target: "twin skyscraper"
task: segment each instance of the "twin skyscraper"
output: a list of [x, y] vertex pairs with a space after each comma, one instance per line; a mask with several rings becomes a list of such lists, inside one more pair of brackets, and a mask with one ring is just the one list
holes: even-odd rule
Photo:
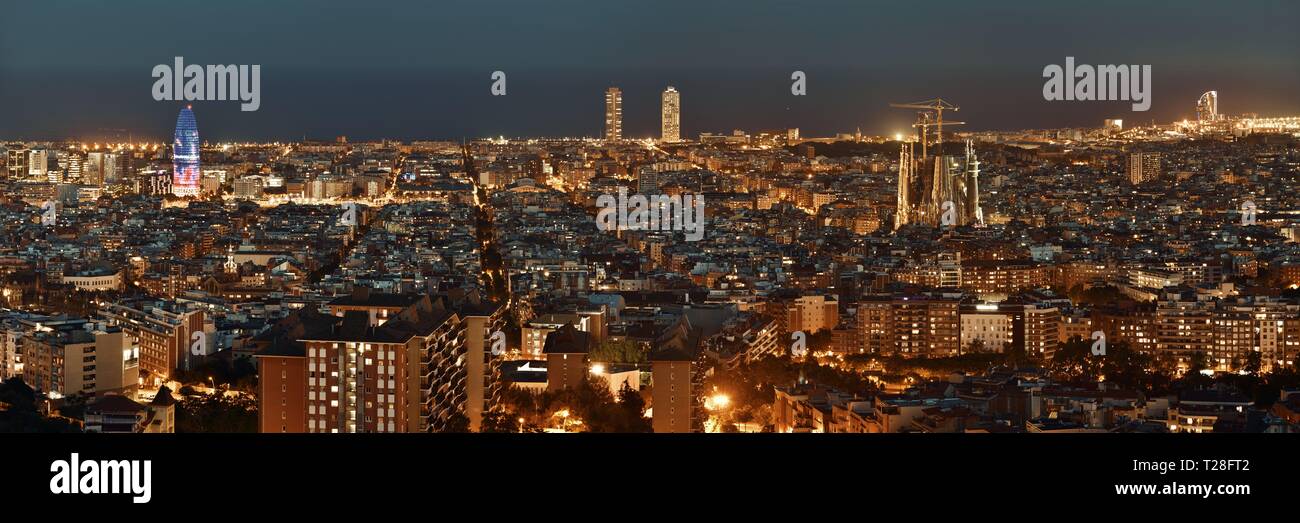
[[[661, 101], [661, 142], [677, 142], [681, 140], [680, 127], [680, 93], [673, 87], [669, 86], [663, 91]], [[605, 92], [605, 116], [604, 139], [609, 142], [616, 142], [623, 140], [622, 125], [622, 90], [616, 87], [610, 87]]]

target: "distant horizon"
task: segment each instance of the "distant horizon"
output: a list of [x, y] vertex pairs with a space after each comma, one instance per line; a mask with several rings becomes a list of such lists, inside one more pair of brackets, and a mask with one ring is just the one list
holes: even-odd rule
[[[263, 3], [231, 0], [219, 6], [146, 0], [121, 5], [50, 1], [9, 5], [11, 20], [31, 20], [0, 31], [0, 135], [15, 140], [103, 140], [123, 128], [154, 141], [169, 139], [180, 102], [153, 100], [151, 69], [181, 56], [187, 64], [258, 65], [261, 69], [260, 107], [257, 111], [241, 112], [237, 101], [193, 102], [201, 135], [212, 141], [281, 141], [347, 135], [357, 141], [602, 135], [604, 88], [618, 85], [623, 91], [625, 137], [658, 137], [660, 92], [670, 84], [681, 92], [681, 135], [795, 127], [811, 137], [855, 132], [885, 136], [909, 131], [915, 114], [888, 104], [944, 97], [962, 108], [953, 118], [969, 122], [966, 129], [1003, 131], [1096, 127], [1110, 117], [1134, 124], [1194, 119], [1196, 98], [1205, 91], [1218, 90], [1222, 114], [1300, 115], [1300, 69], [1294, 59], [1300, 36], [1290, 25], [1300, 17], [1300, 3], [1259, 1], [1234, 4], [1200, 0], [1169, 4], [1100, 0], [1083, 9], [1067, 4], [1013, 0], [989, 5], [937, 0], [936, 15], [892, 2], [813, 1], [796, 5], [761, 0], [740, 4], [663, 1], [650, 10], [638, 5], [503, 0], [491, 4], [388, 2], [381, 8], [359, 10], [344, 0]], [[1056, 102], [1043, 99], [1043, 67], [1062, 63], [1069, 56], [1084, 64], [1150, 65], [1153, 82], [1150, 111], [1136, 112], [1124, 101]], [[507, 74], [507, 95], [494, 97], [490, 91], [494, 70]], [[793, 96], [790, 89], [794, 70], [807, 74], [806, 96]]]
[[[262, 131], [241, 132], [230, 127], [240, 127], [241, 118], [261, 120], [261, 112], [240, 112], [236, 101], [186, 101], [150, 102], [149, 114], [165, 114], [160, 120], [143, 125], [107, 128], [97, 127], [93, 130], [22, 134], [6, 133], [0, 139], [9, 142], [127, 142], [125, 134], [133, 135], [132, 142], [170, 143], [176, 115], [185, 106], [192, 105], [203, 142], [299, 142], [306, 141], [333, 141], [345, 135], [349, 142], [410, 141], [462, 141], [498, 138], [517, 139], [601, 139], [600, 99], [581, 110], [594, 124], [584, 122], [576, 125], [591, 128], [584, 134], [567, 134], [560, 132], [526, 134], [518, 133], [486, 132], [478, 134], [431, 133], [423, 135], [400, 133], [380, 135], [349, 132], [344, 123], [336, 122], [337, 130], [272, 135]], [[1231, 94], [1219, 89], [1199, 91], [1183, 108], [1164, 108], [1143, 112], [1127, 111], [1127, 102], [1033, 102], [1054, 105], [1063, 122], [1059, 125], [1025, 125], [977, 126], [969, 114], [987, 113], [974, 104], [965, 104], [959, 99], [935, 94], [962, 107], [963, 111], [948, 114], [948, 120], [968, 120], [968, 125], [950, 128], [954, 132], [1017, 132], [1041, 130], [1101, 128], [1104, 119], [1121, 119], [1125, 128], [1176, 123], [1183, 120], [1195, 120], [1194, 103], [1200, 93], [1212, 90], [1220, 92], [1220, 114], [1236, 117], [1251, 114], [1263, 117], [1300, 117], [1300, 105], [1289, 112], [1271, 105], [1265, 109], [1254, 110], [1234, 101]], [[886, 123], [876, 124], [866, 121], [848, 128], [829, 129], [824, 126], [810, 128], [797, 123], [755, 124], [756, 119], [765, 119], [752, 112], [740, 119], [747, 125], [725, 125], [699, 131], [684, 123], [682, 135], [685, 141], [696, 141], [701, 133], [730, 134], [734, 129], [750, 133], [798, 128], [802, 138], [833, 138], [840, 134], [853, 134], [860, 129], [863, 136], [892, 137], [896, 134], [915, 135], [911, 123], [916, 111], [890, 108], [889, 103], [915, 101], [900, 99], [880, 102], [874, 112]], [[658, 120], [649, 121], [646, 116], [651, 109], [657, 113], [657, 91], [654, 106], [647, 109], [647, 101], [634, 99], [624, 88], [626, 141], [658, 140]], [[683, 92], [682, 118], [685, 123], [698, 118], [690, 104], [690, 92]], [[1036, 122], [1043, 123], [1052, 117], [1031, 111]], [[524, 127], [535, 128], [542, 126], [530, 121]], [[642, 89], [634, 93], [643, 99], [647, 93]], [[604, 96], [602, 86], [594, 96]], [[635, 112], [626, 110], [628, 106], [639, 107]], [[869, 107], [873, 104], [861, 102], [855, 105]], [[358, 124], [357, 129], [366, 129], [366, 124]], [[205, 119], [215, 120], [205, 127]], [[575, 127], [570, 120], [564, 127]], [[786, 119], [773, 115], [772, 120]], [[259, 127], [250, 121], [246, 126]], [[638, 118], [627, 117], [630, 112]]]

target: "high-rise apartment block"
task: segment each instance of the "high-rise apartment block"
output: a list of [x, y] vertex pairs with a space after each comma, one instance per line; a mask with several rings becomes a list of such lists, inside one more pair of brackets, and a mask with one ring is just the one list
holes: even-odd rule
[[1161, 166], [1162, 158], [1160, 153], [1150, 152], [1133, 152], [1128, 155], [1126, 174], [1131, 184], [1136, 185], [1153, 180], [1159, 177], [1161, 173]]
[[622, 140], [622, 93], [620, 89], [616, 87], [609, 87], [605, 93], [605, 120], [604, 137], [606, 141], [615, 142]]
[[261, 432], [306, 432], [329, 433], [372, 432], [436, 432], [465, 429], [475, 430], [499, 396], [497, 373], [490, 345], [491, 333], [502, 329], [504, 308], [480, 300], [476, 294], [421, 295], [417, 296], [375, 293], [359, 287], [353, 294], [336, 299], [327, 306], [329, 315], [304, 309], [254, 341], [260, 346], [259, 427]]

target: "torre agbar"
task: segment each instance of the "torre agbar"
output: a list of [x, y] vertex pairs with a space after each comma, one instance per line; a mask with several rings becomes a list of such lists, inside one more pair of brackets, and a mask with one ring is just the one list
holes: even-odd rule
[[174, 168], [173, 183], [173, 193], [178, 197], [197, 196], [199, 192], [200, 174], [200, 141], [195, 118], [190, 106], [186, 105], [178, 115], [174, 136], [173, 151], [173, 164]]

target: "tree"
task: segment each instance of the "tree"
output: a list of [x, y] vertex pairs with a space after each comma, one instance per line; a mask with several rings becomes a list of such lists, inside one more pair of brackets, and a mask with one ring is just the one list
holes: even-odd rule
[[1091, 358], [1091, 346], [1090, 342], [1079, 337], [1075, 336], [1057, 349], [1050, 365], [1051, 370], [1056, 373], [1065, 375], [1068, 379], [1083, 379], [1089, 381], [1095, 381], [1098, 374], [1100, 363], [1098, 359]]
[[1245, 363], [1242, 368], [1246, 372], [1252, 376], [1258, 377], [1262, 367], [1262, 356], [1260, 352], [1251, 350], [1247, 355], [1245, 359]]
[[1123, 297], [1118, 288], [1111, 286], [1101, 286], [1089, 288], [1085, 290], [1079, 289], [1077, 287], [1071, 289], [1071, 298], [1076, 304], [1099, 305], [1105, 305], [1117, 303]]
[[0, 409], [0, 433], [71, 433], [82, 432], [81, 427], [73, 420], [61, 417], [46, 417], [40, 413], [37, 403], [38, 398], [34, 390], [20, 378], [10, 378], [0, 384], [0, 404], [5, 407]]
[[483, 413], [479, 433], [509, 433], [518, 431], [520, 427], [517, 420], [507, 412], [503, 410], [494, 410]]
[[448, 433], [466, 433], [470, 432], [470, 425], [468, 417], [459, 411], [451, 415], [445, 428], [439, 432]]
[[189, 396], [176, 405], [176, 433], [256, 433], [258, 420], [256, 401], [250, 397], [241, 395], [229, 396], [220, 393], [216, 394]]
[[[545, 427], [561, 427], [571, 431], [604, 432], [650, 432], [650, 422], [644, 418], [645, 401], [640, 392], [625, 384], [615, 397], [603, 380], [584, 379], [579, 385], [561, 390], [532, 392], [512, 387], [504, 391], [502, 397], [503, 410], [498, 414], [493, 414], [490, 420], [486, 414], [481, 432], [538, 431]], [[564, 417], [556, 416], [565, 410], [568, 415]]]
[[589, 355], [591, 361], [614, 363], [643, 363], [647, 357], [646, 350], [640, 343], [628, 340], [611, 340], [607, 339], [593, 349]]
[[256, 368], [249, 357], [236, 357], [229, 359], [218, 356], [204, 358], [190, 370], [179, 369], [175, 370], [175, 379], [183, 383], [200, 383], [206, 386], [211, 378], [213, 384], [247, 392], [256, 391], [257, 373]]
[[1075, 336], [1057, 350], [1050, 365], [1052, 371], [1069, 380], [1074, 379], [1093, 382], [1103, 379], [1107, 382], [1152, 394], [1160, 394], [1169, 391], [1173, 381], [1173, 375], [1150, 355], [1135, 350], [1128, 342], [1121, 341], [1108, 344], [1106, 355], [1092, 355], [1091, 342]]
[[630, 432], [651, 432], [651, 424], [649, 420], [644, 417], [645, 405], [645, 401], [640, 392], [631, 388], [627, 382], [624, 382], [619, 392], [619, 405], [625, 418], [624, 421]]
[[1202, 370], [1207, 370], [1209, 363], [1206, 353], [1199, 351], [1192, 353], [1189, 364], [1188, 374], [1200, 374]]
[[1008, 342], [1004, 344], [1003, 351], [1004, 361], [1006, 365], [1012, 368], [1016, 368], [1025, 364], [1031, 363], [1035, 360], [1026, 350], [1023, 344], [1015, 344]]

